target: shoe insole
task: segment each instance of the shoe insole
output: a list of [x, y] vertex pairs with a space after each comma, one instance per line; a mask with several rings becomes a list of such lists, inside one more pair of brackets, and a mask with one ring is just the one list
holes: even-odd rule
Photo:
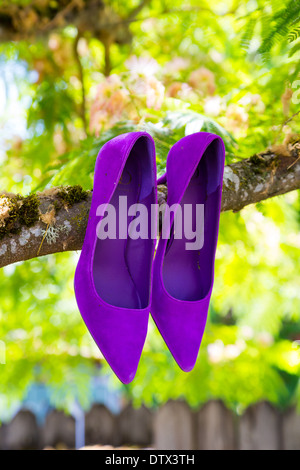
[[[93, 271], [94, 283], [98, 295], [109, 304], [120, 307], [137, 309], [146, 307], [149, 299], [149, 292], [152, 240], [139, 239], [135, 240], [128, 236], [124, 239], [119, 239], [119, 197], [124, 195], [127, 199], [127, 208], [136, 203], [150, 204], [154, 202], [151, 178], [142, 182], [142, 176], [143, 170], [150, 162], [149, 156], [145, 155], [145, 147], [136, 144], [127, 160], [122, 176], [110, 201], [116, 210], [116, 238], [97, 239], [94, 255]], [[134, 218], [128, 216], [128, 224]], [[127, 227], [122, 227], [122, 231], [127, 231]], [[140, 154], [142, 149], [144, 156]]]
[[199, 230], [204, 227], [204, 239], [203, 246], [199, 249], [195, 250], [187, 249], [186, 244], [196, 241], [186, 238], [184, 231], [184, 217], [182, 217], [182, 238], [175, 238], [174, 233], [174, 224], [172, 227], [165, 254], [162, 271], [164, 284], [166, 289], [174, 298], [189, 301], [193, 301], [200, 300], [207, 295], [211, 285], [213, 271], [215, 242], [218, 228], [218, 202], [220, 187], [214, 188], [212, 192], [208, 193], [212, 188], [208, 186], [208, 167], [206, 161], [207, 156], [203, 156], [188, 186], [180, 203], [182, 214], [184, 214], [184, 204], [192, 204], [192, 223], [189, 221], [194, 233], [196, 229], [196, 204], [204, 204], [204, 224], [197, 225], [198, 237], [200, 238]]

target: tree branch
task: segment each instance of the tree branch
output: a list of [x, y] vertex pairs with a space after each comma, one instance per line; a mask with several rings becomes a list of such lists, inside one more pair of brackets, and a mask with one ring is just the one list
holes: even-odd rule
[[[19, 234], [7, 234], [0, 242], [0, 268], [18, 261], [22, 261], [49, 254], [66, 251], [80, 250], [83, 243], [91, 201], [91, 193], [89, 192], [86, 199], [69, 207], [62, 205], [58, 195], [59, 191], [53, 189], [37, 194], [40, 203], [39, 210], [42, 215], [36, 223], [31, 227], [22, 226]], [[268, 151], [225, 167], [222, 203], [222, 211], [239, 211], [245, 206], [300, 188], [300, 164], [299, 160], [300, 144], [296, 143], [292, 148], [289, 155], [274, 153], [274, 151]], [[166, 200], [167, 192], [167, 186], [159, 186], [158, 191], [159, 204], [163, 204]], [[55, 220], [52, 213], [52, 226], [49, 222], [49, 216], [55, 207], [61, 207], [56, 211]]]
[[141, 0], [140, 4], [135, 8], [131, 11], [126, 19], [126, 21], [133, 21], [137, 16], [144, 8], [146, 6], [150, 4], [151, 2], [151, 0]]
[[[74, 25], [82, 37], [86, 32], [89, 37], [94, 37], [100, 40], [108, 34], [113, 38], [113, 42], [119, 44], [130, 43], [132, 38], [131, 34], [128, 28], [128, 24], [124, 22], [118, 13], [114, 11], [108, 3], [101, 0], [62, 0], [58, 2], [40, 2], [40, 0], [34, 0], [25, 6], [16, 4], [8, 1], [4, 2], [0, 2], [0, 41], [4, 42], [8, 41], [33, 40], [37, 38], [49, 35], [52, 31], [61, 29], [68, 25]], [[114, 22], [116, 27], [112, 28], [108, 24]]]
[[76, 61], [78, 68], [79, 77], [81, 85], [81, 106], [80, 111], [85, 133], [87, 136], [87, 130], [86, 109], [86, 96], [84, 78], [84, 74], [83, 69], [78, 51], [78, 44], [80, 39], [80, 35], [79, 32], [76, 36], [73, 47], [74, 49], [74, 57]]
[[111, 63], [111, 59], [110, 52], [111, 42], [110, 38], [105, 38], [107, 39], [102, 41], [104, 48], [104, 74], [107, 78], [110, 75], [112, 67]]

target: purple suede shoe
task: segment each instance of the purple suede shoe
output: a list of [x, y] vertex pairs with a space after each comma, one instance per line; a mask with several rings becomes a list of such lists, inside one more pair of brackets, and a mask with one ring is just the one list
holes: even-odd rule
[[[183, 214], [182, 221], [170, 210], [170, 222], [168, 231], [165, 237], [160, 239], [154, 262], [153, 275], [153, 291], [151, 313], [156, 324], [173, 356], [181, 369], [187, 372], [193, 368], [197, 358], [206, 322], [208, 309], [213, 285], [215, 252], [217, 243], [220, 213], [225, 153], [223, 141], [218, 135], [200, 132], [183, 138], [172, 147], [168, 156], [166, 174], [158, 180], [158, 185], [167, 181], [168, 187], [167, 204], [169, 208], [174, 204], [180, 204], [176, 210]], [[186, 204], [190, 205], [191, 211], [188, 215], [187, 219], [193, 231], [199, 235], [193, 239], [185, 235], [186, 220], [184, 218]], [[205, 211], [202, 215], [202, 240], [196, 223], [196, 205]], [[179, 228], [182, 232], [182, 237], [175, 236]], [[193, 242], [193, 249], [189, 248]], [[174, 224], [176, 229], [174, 234]]]
[[[130, 383], [135, 375], [146, 337], [151, 300], [152, 266], [155, 244], [155, 239], [151, 238], [150, 227], [146, 239], [128, 237], [128, 226], [134, 217], [127, 218], [127, 209], [119, 207], [122, 196], [122, 204], [126, 201], [128, 210], [133, 204], [142, 204], [146, 206], [150, 217], [152, 204], [157, 204], [155, 148], [151, 136], [144, 132], [133, 132], [116, 137], [104, 145], [97, 158], [95, 169], [93, 194], [87, 229], [81, 254], [75, 274], [75, 293], [80, 312], [90, 332], [105, 358], [122, 383]], [[98, 237], [107, 227], [108, 202], [112, 211], [116, 213], [115, 238]]]

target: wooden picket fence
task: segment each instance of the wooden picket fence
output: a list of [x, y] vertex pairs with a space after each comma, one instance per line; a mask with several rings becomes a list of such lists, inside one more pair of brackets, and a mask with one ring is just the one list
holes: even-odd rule
[[[198, 410], [193, 410], [183, 401], [170, 401], [155, 411], [150, 410], [143, 406], [137, 409], [128, 404], [119, 415], [114, 415], [103, 405], [95, 404], [85, 416], [85, 439], [86, 445], [93, 445], [98, 444], [116, 447], [123, 446], [138, 446], [142, 448], [152, 447], [161, 450], [187, 450], [191, 449], [210, 450], [244, 449], [257, 450], [265, 449], [274, 450], [281, 449], [300, 450], [300, 416], [293, 408], [282, 413], [266, 402], [262, 402], [249, 407], [242, 416], [237, 416], [226, 408], [221, 401], [210, 401]], [[29, 410], [20, 410], [10, 423], [2, 425], [0, 429], [0, 449], [35, 449], [44, 448], [48, 446], [58, 448], [75, 448], [75, 421], [73, 417], [65, 415], [62, 411], [53, 410], [49, 413], [42, 428], [38, 426], [34, 415]]]

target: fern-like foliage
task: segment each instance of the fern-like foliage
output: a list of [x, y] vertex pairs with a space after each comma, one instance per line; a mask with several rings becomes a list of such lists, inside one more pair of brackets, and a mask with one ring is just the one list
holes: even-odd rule
[[294, 41], [300, 37], [300, 26], [297, 27], [291, 31], [289, 32], [288, 36], [288, 40], [289, 42], [293, 42]]
[[55, 166], [49, 166], [44, 173], [44, 178], [34, 190], [43, 190], [46, 186], [73, 185], [80, 184], [85, 190], [92, 189], [93, 183], [93, 176], [95, 161], [100, 148], [109, 140], [123, 133], [143, 130], [151, 134], [155, 142], [157, 161], [157, 168], [159, 176], [165, 169], [167, 156], [172, 146], [181, 138], [192, 133], [201, 131], [214, 133], [222, 137], [226, 150], [226, 159], [227, 163], [233, 160], [236, 143], [232, 135], [214, 120], [203, 115], [192, 111], [185, 111], [183, 112], [168, 112], [165, 117], [159, 123], [145, 122], [141, 125], [137, 125], [131, 121], [119, 122], [111, 128], [105, 131], [98, 137], [89, 137], [81, 142], [80, 148], [78, 148], [61, 156], [60, 159]]
[[291, 57], [296, 53], [299, 51], [300, 51], [300, 43], [298, 42], [290, 49], [289, 53], [289, 57]]
[[255, 17], [251, 17], [246, 25], [246, 26], [243, 33], [241, 41], [241, 44], [243, 48], [248, 49], [250, 45], [251, 40], [254, 34], [255, 28], [257, 23], [257, 19]]
[[287, 40], [291, 31], [295, 31], [294, 26], [300, 23], [300, 2], [297, 0], [290, 0], [286, 6], [281, 9], [268, 19], [268, 22], [270, 26], [270, 30], [263, 32], [263, 40], [261, 45], [258, 51], [262, 54], [268, 53], [275, 44], [283, 40]]
[[[290, 43], [296, 41], [300, 36], [300, 0], [289, 0], [284, 6], [280, 5], [274, 0], [272, 1], [259, 2], [258, 8], [250, 14], [245, 26], [242, 39], [242, 46], [248, 46], [255, 34], [260, 28], [261, 40], [261, 44], [257, 52], [266, 57], [276, 43]], [[289, 56], [293, 55], [291, 52]]]

